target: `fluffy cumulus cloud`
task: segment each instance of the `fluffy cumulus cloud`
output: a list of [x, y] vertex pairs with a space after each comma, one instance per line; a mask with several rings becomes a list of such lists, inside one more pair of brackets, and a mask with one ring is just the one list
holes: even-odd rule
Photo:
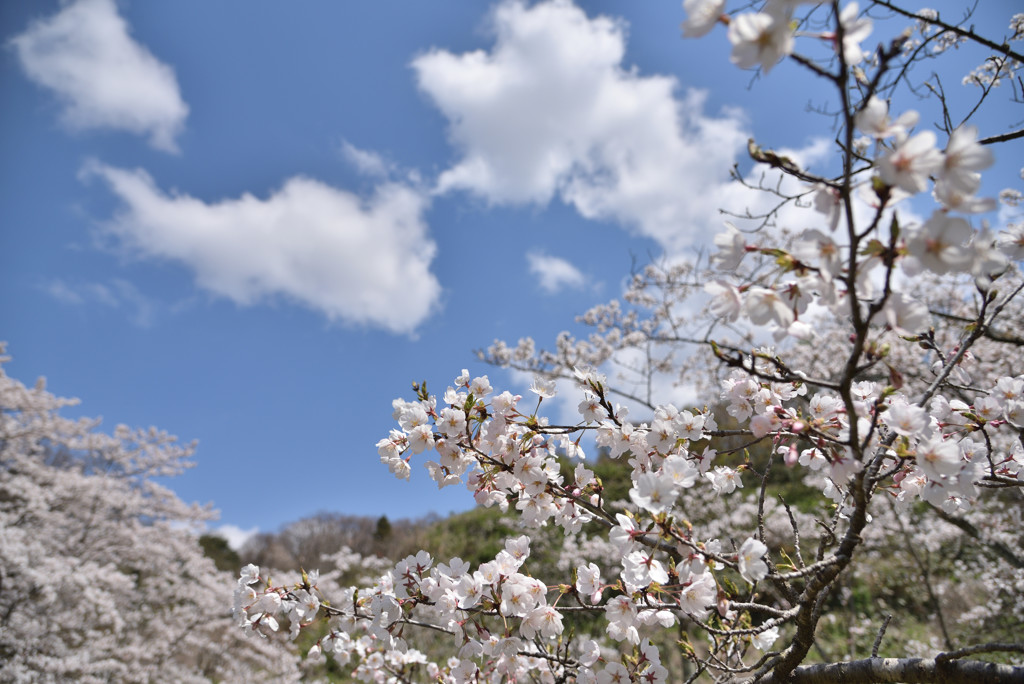
[[686, 246], [719, 221], [717, 213], [729, 170], [748, 139], [741, 117], [733, 111], [716, 118], [703, 114], [705, 95], [693, 90], [680, 96], [676, 80], [665, 76], [646, 76], [624, 65], [625, 26], [607, 17], [591, 18], [569, 2], [557, 0], [529, 7], [515, 1], [499, 5], [493, 13], [494, 45], [490, 50], [456, 54], [436, 48], [412, 61], [419, 86], [449, 119], [449, 136], [462, 157], [439, 177], [437, 191], [467, 190], [495, 204], [546, 203], [557, 196], [588, 218], [617, 221], [655, 239], [672, 252]]
[[125, 205], [105, 227], [129, 252], [139, 256], [177, 261], [192, 269], [198, 286], [242, 305], [251, 305], [268, 298], [281, 297], [302, 303], [334, 320], [375, 326], [398, 333], [411, 333], [435, 308], [442, 289], [429, 268], [436, 250], [422, 216], [428, 204], [424, 195], [402, 184], [385, 183], [368, 200], [305, 177], [293, 177], [265, 200], [248, 194], [210, 204], [186, 195], [164, 193], [143, 170], [126, 170], [95, 163], [86, 168], [86, 176], [100, 176]]
[[575, 266], [565, 259], [548, 255], [542, 252], [529, 252], [527, 256], [529, 271], [537, 278], [537, 282], [543, 290], [551, 294], [556, 293], [565, 288], [580, 288], [585, 284], [586, 280], [583, 274]]
[[128, 25], [118, 13], [113, 0], [78, 0], [51, 17], [34, 22], [27, 30], [10, 41], [28, 77], [56, 93], [65, 105], [63, 116], [65, 123], [76, 129], [99, 128], [121, 129], [148, 136], [153, 146], [166, 151], [177, 151], [175, 138], [182, 128], [189, 109], [182, 99], [174, 72], [131, 37]]

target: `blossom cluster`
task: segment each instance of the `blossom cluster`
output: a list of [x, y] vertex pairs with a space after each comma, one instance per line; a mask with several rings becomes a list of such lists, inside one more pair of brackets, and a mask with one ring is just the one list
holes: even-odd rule
[[[530, 552], [528, 536], [510, 539], [495, 559], [473, 570], [458, 557], [438, 566], [426, 552], [403, 559], [370, 589], [349, 588], [333, 600], [328, 611], [333, 631], [313, 648], [318, 652], [326, 646], [346, 662], [356, 654], [364, 664], [370, 653], [410, 652], [397, 633], [409, 622], [429, 624], [465, 641], [458, 662], [432, 666], [461, 682], [482, 667], [505, 675], [551, 664], [534, 656], [537, 644], [563, 635], [564, 616], [557, 604], [568, 593], [574, 608], [605, 614], [607, 637], [632, 644], [642, 652], [652, 681], [664, 681], [663, 669], [640, 633], [646, 627], [667, 627], [688, 615], [698, 620], [721, 608], [730, 620], [735, 618], [713, 569], [731, 569], [752, 584], [767, 576], [766, 546], [752, 536], [730, 554], [718, 539], [699, 543], [682, 536], [664, 550], [657, 531], [641, 527], [638, 515], [610, 514], [605, 507], [599, 482], [583, 462], [576, 463], [571, 480], [562, 477], [557, 457], [565, 451], [565, 435], [518, 410], [522, 397], [505, 392], [494, 395], [487, 376], [472, 378], [464, 370], [440, 401], [421, 390], [418, 401], [395, 400], [395, 417], [401, 427], [377, 444], [381, 459], [398, 477], [409, 476], [409, 460], [434, 448], [440, 455], [438, 462], [426, 461], [428, 471], [441, 487], [463, 479], [483, 505], [515, 506], [526, 525], [536, 527], [552, 521], [569, 533], [578, 532], [584, 523], [600, 519], [609, 525], [609, 537], [622, 562], [618, 580], [606, 585], [596, 564], [580, 565], [566, 582], [550, 586], [520, 571]], [[582, 422], [596, 424], [597, 440], [612, 456], [629, 458], [635, 487], [629, 493], [639, 512], [657, 516], [672, 510], [677, 495], [704, 477], [722, 492], [732, 491], [720, 483], [733, 471], [723, 465], [712, 473], [713, 449], [689, 450], [717, 427], [711, 413], [681, 411], [670, 405], [659, 408], [651, 425], [627, 423], [623, 406], [610, 406], [604, 394], [605, 378], [599, 373], [580, 370], [577, 379], [587, 390], [579, 406]], [[277, 631], [282, 615], [289, 621], [293, 636], [318, 613], [316, 575], [310, 574], [293, 587], [262, 585], [258, 567], [244, 568], [236, 590], [235, 611], [239, 624], [253, 631]], [[581, 656], [574, 670], [579, 679], [605, 678], [627, 664], [635, 675], [637, 663], [607, 662], [604, 670], [592, 668], [598, 659]], [[773, 623], [749, 631], [761, 648], [767, 648]], [[532, 388], [540, 401], [555, 396], [555, 388], [539, 379]], [[495, 616], [502, 619], [500, 631], [486, 621]], [[602, 604], [607, 589], [616, 593]], [[596, 654], [596, 643], [582, 648]]]
[[[764, 222], [757, 231], [726, 223], [705, 271], [691, 265], [649, 269], [633, 280], [626, 302], [653, 311], [646, 319], [614, 302], [581, 317], [598, 331], [586, 342], [560, 335], [554, 352], [538, 351], [531, 339], [493, 346], [489, 360], [536, 373], [529, 397], [493, 388], [488, 376], [462, 372], [440, 396], [415, 385], [416, 398], [393, 401], [394, 429], [376, 444], [380, 460], [398, 479], [407, 479], [418, 462], [440, 488], [462, 483], [480, 505], [514, 511], [528, 530], [554, 525], [571, 538], [598, 530], [617, 574], [590, 561], [565, 565], [566, 577], [539, 579], [529, 573], [530, 537], [511, 538], [495, 558], [474, 569], [457, 557], [438, 565], [426, 551], [407, 557], [367, 588], [348, 587], [324, 602], [312, 573], [293, 586], [276, 586], [245, 568], [236, 591], [236, 618], [249, 631], [275, 630], [284, 616], [293, 632], [324, 617], [330, 630], [312, 649], [352, 664], [359, 679], [407, 678], [417, 667], [440, 681], [573, 677], [580, 682], [666, 681], [669, 675], [651, 635], [680, 624], [707, 637], [690, 655], [704, 667], [730, 675], [778, 666], [784, 679], [806, 655], [827, 593], [863, 546], [876, 515], [897, 519], [921, 500], [948, 516], [962, 516], [984, 505], [985, 490], [1024, 487], [1024, 374], [1012, 359], [1001, 367], [974, 354], [988, 342], [1024, 346], [1020, 336], [993, 333], [995, 325], [1020, 309], [1018, 264], [1024, 257], [1024, 223], [976, 227], [970, 222], [998, 205], [980, 196], [983, 172], [995, 163], [989, 142], [972, 123], [943, 123], [944, 144], [917, 111], [891, 112], [887, 97], [906, 75], [892, 64], [916, 58], [925, 43], [939, 56], [971, 32], [951, 32], [928, 12], [916, 14], [921, 45], [911, 46], [909, 30], [871, 53], [862, 47], [875, 25], [856, 2], [828, 4], [768, 0], [753, 10], [727, 15], [724, 0], [685, 0], [684, 36], [698, 37], [725, 23], [735, 65], [768, 73], [786, 56], [836, 85], [843, 104], [837, 141], [843, 169], [830, 176], [812, 174], [795, 160], [750, 142], [749, 155], [780, 179], [765, 189], [802, 214], [796, 229]], [[648, 381], [674, 364], [671, 349], [683, 343], [699, 345], [715, 370], [702, 372], [715, 391], [705, 405], [644, 401], [614, 387], [600, 369], [617, 355], [643, 347]], [[773, 468], [792, 469], [820, 493], [810, 527], [787, 505], [774, 506], [767, 494]], [[693, 523], [689, 503], [703, 498], [750, 503], [755, 515], [726, 535]], [[584, 452], [592, 443], [603, 458], [619, 461], [629, 478], [627, 500], [613, 502]], [[437, 663], [405, 641], [414, 626], [448, 634], [458, 645], [457, 655]], [[961, 279], [957, 296], [976, 303], [940, 312], [912, 283], [933, 278]], [[579, 418], [567, 425], [552, 424], [540, 409], [562, 399], [556, 378], [571, 384]], [[705, 337], [685, 337], [684, 301], [703, 295]], [[597, 632], [570, 638], [577, 614], [600, 616]], [[785, 541], [766, 532], [771, 508], [786, 513]], [[797, 54], [798, 39], [827, 45], [827, 59]], [[804, 560], [800, 537], [818, 533], [817, 558]], [[929, 190], [935, 207], [924, 220], [914, 211]], [[979, 533], [963, 516], [950, 524]], [[940, 314], [952, 338], [935, 333]], [[750, 666], [748, 646], [765, 655]], [[823, 24], [810, 21], [816, 10], [828, 14]], [[802, 3], [816, 6], [799, 18]]]

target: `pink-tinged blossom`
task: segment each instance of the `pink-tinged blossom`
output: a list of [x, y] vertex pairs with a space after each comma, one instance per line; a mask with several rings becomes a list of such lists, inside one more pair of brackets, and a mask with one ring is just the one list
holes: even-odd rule
[[751, 432], [754, 437], [759, 439], [782, 427], [781, 419], [773, 412], [762, 414], [758, 414], [752, 418], [749, 425]]
[[637, 526], [635, 520], [619, 512], [616, 516], [617, 525], [611, 528], [609, 535], [609, 539], [613, 545], [620, 553], [625, 554], [629, 552], [635, 548], [637, 544], [635, 540], [638, 536], [643, 536], [642, 532]]
[[408, 403], [398, 409], [399, 413], [398, 420], [400, 425], [404, 430], [409, 431], [417, 427], [429, 424], [429, 418], [426, 410], [424, 406], [418, 403]]
[[761, 287], [753, 287], [747, 291], [744, 303], [744, 311], [752, 323], [756, 325], [764, 325], [773, 322], [782, 328], [787, 328], [793, 322], [795, 315], [791, 307], [786, 302], [782, 295], [772, 289]]
[[589, 667], [593, 666], [600, 657], [600, 648], [598, 642], [592, 639], [587, 639], [582, 644], [578, 654], [578, 659], [582, 665]]
[[980, 286], [985, 287], [991, 284], [993, 280], [1008, 270], [1009, 262], [1004, 253], [998, 248], [997, 239], [986, 225], [981, 230], [974, 234], [968, 246], [969, 254], [969, 271], [976, 279]]
[[991, 396], [1001, 403], [1019, 399], [1024, 399], [1024, 376], [1012, 377], [1005, 376], [999, 378], [992, 389]]
[[[967, 244], [974, 232], [969, 223], [963, 218], [936, 211], [925, 223], [908, 228], [908, 235], [906, 245], [908, 253], [920, 266], [938, 274], [964, 270], [969, 267], [972, 253]], [[903, 267], [912, 271], [915, 265], [913, 261]]]
[[804, 232], [794, 245], [792, 254], [802, 261], [810, 265], [819, 267], [822, 271], [821, 276], [827, 280], [841, 273], [843, 266], [843, 251], [831, 237], [815, 229], [809, 229]]
[[563, 630], [562, 615], [552, 606], [543, 605], [530, 610], [520, 624], [520, 632], [524, 638], [532, 640], [538, 634], [544, 637], [551, 638], [557, 637]]
[[713, 487], [718, 494], [728, 494], [734, 491], [737, 487], [742, 488], [743, 484], [738, 472], [726, 466], [717, 466], [713, 471], [705, 473], [705, 477], [710, 481]]
[[530, 538], [526, 535], [521, 535], [520, 537], [507, 539], [505, 542], [505, 551], [509, 553], [520, 565], [530, 556]]
[[738, 555], [738, 569], [743, 578], [752, 584], [765, 577], [768, 571], [767, 565], [762, 559], [768, 550], [765, 544], [754, 538], [747, 538], [741, 546]]
[[823, 394], [819, 393], [814, 395], [808, 403], [808, 408], [810, 413], [814, 420], [823, 422], [828, 420], [840, 412], [843, 408], [842, 401], [837, 397], [827, 394]]
[[737, 288], [721, 280], [715, 280], [705, 283], [704, 290], [713, 297], [708, 306], [709, 312], [714, 316], [730, 321], [735, 321], [739, 316], [742, 305], [741, 295]]
[[787, 13], [775, 8], [774, 12], [744, 13], [734, 17], [730, 22], [728, 36], [733, 46], [731, 61], [742, 69], [758, 66], [767, 74], [779, 60], [792, 52], [794, 44], [793, 30]]
[[775, 642], [778, 638], [779, 634], [779, 628], [774, 626], [751, 636], [751, 642], [754, 647], [763, 652], [768, 650]]
[[485, 376], [475, 377], [469, 387], [469, 392], [479, 399], [488, 395], [494, 390], [489, 382], [488, 376], [484, 375]]
[[639, 643], [639, 635], [637, 631], [638, 613], [637, 608], [630, 597], [620, 595], [609, 600], [605, 607], [605, 614], [608, 621], [607, 634], [617, 641], [627, 640], [635, 644]]
[[668, 455], [674, 450], [677, 444], [677, 437], [675, 428], [671, 422], [666, 420], [657, 419], [651, 424], [650, 429], [647, 435], [647, 442], [649, 446], [663, 455]]
[[260, 581], [260, 570], [258, 566], [251, 563], [242, 568], [238, 582], [241, 585], [249, 585]]
[[485, 585], [478, 573], [464, 575], [460, 578], [455, 590], [456, 597], [458, 598], [458, 607], [464, 609], [472, 608], [478, 605], [483, 596], [483, 589]]
[[453, 406], [463, 406], [468, 396], [465, 392], [459, 392], [454, 388], [449, 386], [446, 390], [443, 396], [443, 402], [448, 405]]
[[692, 441], [697, 441], [701, 439], [705, 421], [704, 417], [701, 413], [694, 414], [689, 411], [681, 411], [673, 421], [680, 437]]
[[879, 174], [885, 182], [905, 190], [912, 195], [922, 193], [928, 184], [928, 178], [938, 173], [943, 163], [942, 153], [935, 147], [935, 132], [925, 131], [908, 138], [897, 138], [897, 146], [879, 161]]
[[860, 471], [863, 466], [861, 462], [854, 458], [850, 454], [847, 449], [847, 454], [834, 454], [830, 463], [829, 476], [833, 482], [839, 485], [845, 484], [854, 474]]
[[834, 188], [822, 183], [817, 183], [814, 187], [815, 192], [813, 197], [814, 207], [815, 210], [825, 215], [830, 231], [835, 231], [843, 214], [843, 204], [839, 192]]
[[908, 138], [899, 139], [896, 147], [877, 161], [878, 171], [883, 181], [889, 185], [895, 186], [911, 194], [920, 193], [926, 189], [929, 177], [935, 175], [942, 169], [944, 161], [943, 154], [936, 147], [936, 135], [930, 131], [925, 131]]
[[592, 603], [598, 603], [601, 597], [603, 580], [601, 576], [600, 568], [595, 564], [591, 562], [586, 566], [579, 566], [577, 569], [577, 579], [575, 585], [578, 592], [583, 595], [588, 597]]
[[998, 247], [1007, 257], [1011, 261], [1017, 262], [1024, 260], [1024, 222], [1014, 224], [1009, 224], [1005, 230], [1001, 232], [998, 241]]
[[720, 19], [725, 9], [725, 0], [684, 0], [683, 5], [687, 18], [682, 24], [683, 37], [690, 38], [696, 38], [706, 35]]
[[1006, 402], [1004, 409], [1004, 417], [1007, 422], [1019, 429], [1024, 429], [1024, 400], [1013, 400]]
[[679, 604], [682, 611], [700, 619], [709, 612], [709, 607], [714, 606], [717, 599], [717, 585], [711, 572], [706, 569], [698, 574], [690, 573], [680, 591]]
[[803, 450], [800, 454], [798, 464], [808, 467], [814, 471], [821, 470], [830, 464], [824, 454], [819, 449], [813, 448]]
[[586, 422], [590, 423], [599, 422], [606, 419], [608, 416], [606, 409], [600, 404], [600, 400], [594, 395], [588, 393], [578, 406], [578, 411]]
[[320, 606], [320, 601], [315, 595], [303, 589], [299, 589], [292, 593], [297, 601], [292, 608], [295, 615], [298, 619], [292, 619], [293, 629], [297, 629], [298, 622], [308, 623], [314, 620], [318, 613]]
[[944, 163], [939, 174], [939, 183], [947, 184], [957, 191], [966, 195], [973, 195], [980, 186], [980, 176], [977, 172], [991, 166], [994, 162], [994, 156], [989, 149], [978, 142], [978, 131], [976, 127], [968, 125], [955, 129], [950, 136], [944, 155]]
[[941, 182], [936, 183], [933, 192], [935, 199], [939, 201], [946, 210], [968, 214], [993, 212], [997, 207], [995, 198], [980, 198], [970, 194], [963, 193], [950, 184]]
[[904, 135], [919, 121], [919, 115], [915, 110], [907, 111], [894, 121], [890, 119], [887, 102], [872, 95], [864, 107], [855, 116], [855, 125], [861, 132], [878, 139], [883, 139], [897, 135]]
[[734, 271], [738, 266], [747, 252], [746, 236], [742, 233], [730, 222], [725, 223], [726, 230], [715, 235], [713, 241], [718, 250], [711, 258], [712, 263], [720, 270], [728, 272]]
[[605, 668], [597, 674], [597, 684], [629, 684], [632, 680], [628, 670], [620, 663], [616, 662], [612, 662], [607, 664]]
[[984, 421], [998, 420], [1001, 416], [1002, 412], [1002, 404], [994, 397], [981, 397], [974, 402], [974, 413]]
[[532, 596], [524, 585], [507, 579], [502, 585], [501, 590], [501, 598], [499, 609], [502, 616], [507, 616], [521, 617], [526, 615], [528, 611], [534, 608], [537, 605]]
[[701, 473], [698, 469], [689, 459], [674, 453], [666, 458], [659, 472], [662, 478], [671, 481], [677, 490], [692, 487]]
[[622, 577], [628, 586], [640, 589], [647, 587], [652, 583], [667, 584], [669, 577], [661, 562], [654, 558], [648, 549], [631, 552], [622, 558]]
[[859, 7], [857, 2], [851, 2], [841, 11], [839, 20], [843, 28], [843, 34], [842, 49], [845, 63], [849, 66], [857, 65], [865, 59], [860, 44], [871, 34], [873, 23], [869, 17], [859, 17]]
[[515, 411], [516, 405], [521, 398], [521, 395], [512, 395], [509, 391], [505, 391], [500, 394], [495, 396], [491, 400], [491, 409], [494, 414], [500, 416], [506, 416]]
[[543, 398], [553, 398], [557, 393], [556, 381], [553, 379], [547, 379], [537, 376], [539, 377], [535, 377], [529, 389], [540, 397]]
[[927, 331], [931, 323], [931, 315], [927, 306], [903, 293], [895, 292], [890, 295], [885, 304], [884, 312], [888, 325], [898, 334], [908, 336]]
[[652, 513], [660, 513], [668, 510], [674, 503], [677, 496], [675, 485], [672, 479], [667, 477], [662, 477], [655, 473], [647, 473], [641, 475], [635, 480], [636, 486], [629, 490], [630, 497], [635, 504]]
[[433, 431], [429, 425], [419, 425], [411, 430], [409, 437], [409, 447], [412, 454], [418, 454], [433, 447], [434, 441]]
[[938, 481], [947, 476], [953, 476], [959, 472], [963, 463], [960, 450], [957, 444], [951, 440], [944, 440], [940, 438], [935, 438], [918, 443], [916, 458], [918, 466], [931, 480]]
[[399, 458], [401, 449], [408, 445], [407, 437], [403, 432], [392, 429], [389, 437], [381, 440], [376, 443], [381, 462], [386, 464], [394, 459]]
[[460, 409], [449, 407], [442, 409], [438, 425], [447, 437], [454, 438], [459, 437], [464, 435], [467, 425], [465, 413]]
[[900, 436], [914, 437], [923, 431], [928, 424], [927, 412], [921, 407], [912, 405], [904, 401], [894, 401], [882, 415], [881, 421]]

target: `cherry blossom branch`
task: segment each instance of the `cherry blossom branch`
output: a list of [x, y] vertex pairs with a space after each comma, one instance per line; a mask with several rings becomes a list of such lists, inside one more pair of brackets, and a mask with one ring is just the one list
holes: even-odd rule
[[982, 305], [976, 320], [977, 324], [969, 332], [966, 338], [960, 345], [955, 354], [945, 362], [941, 371], [930, 386], [923, 393], [917, 404], [922, 406], [935, 395], [938, 389], [974, 343], [982, 336], [984, 329], [990, 326], [1006, 307], [1024, 288], [1024, 282], [1022, 282], [998, 304], [986, 321], [986, 311], [992, 300], [988, 294], [983, 298]]
[[1024, 63], [1024, 56], [1010, 49], [1008, 43], [999, 44], [975, 33], [972, 29], [964, 29], [941, 20], [937, 12], [934, 17], [924, 16], [904, 9], [895, 5], [889, 0], [872, 0], [873, 4], [881, 6], [908, 18], [927, 24], [934, 25], [959, 36], [967, 38], [994, 51]]

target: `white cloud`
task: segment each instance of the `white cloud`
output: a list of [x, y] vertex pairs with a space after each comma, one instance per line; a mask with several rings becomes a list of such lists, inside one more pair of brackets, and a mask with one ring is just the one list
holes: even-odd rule
[[259, 527], [254, 527], [247, 529], [243, 529], [235, 525], [229, 524], [223, 524], [210, 531], [210, 534], [222, 537], [227, 541], [230, 548], [236, 551], [240, 550], [247, 540], [256, 535], [259, 531]]
[[422, 217], [429, 201], [421, 193], [394, 182], [378, 186], [374, 195], [367, 200], [305, 177], [293, 177], [265, 200], [246, 194], [210, 204], [184, 194], [162, 192], [145, 171], [120, 169], [93, 162], [84, 175], [102, 177], [126, 206], [104, 227], [130, 252], [139, 256], [177, 261], [192, 269], [198, 286], [242, 305], [252, 305], [277, 295], [292, 299], [326, 315], [329, 319], [376, 326], [398, 333], [411, 333], [436, 307], [442, 288], [429, 269], [436, 250]]
[[690, 90], [678, 100], [676, 79], [665, 76], [644, 76], [622, 64], [625, 48], [624, 25], [604, 17], [590, 18], [569, 2], [556, 0], [529, 8], [518, 2], [501, 4], [493, 14], [495, 41], [492, 50], [458, 54], [436, 49], [413, 60], [419, 86], [449, 119], [451, 140], [463, 156], [438, 179], [437, 191], [469, 190], [496, 204], [546, 203], [556, 196], [575, 207], [583, 217], [617, 221], [659, 241], [667, 250], [676, 251], [707, 236], [708, 225], [719, 227], [720, 192], [728, 183], [728, 172], [748, 138], [741, 115], [731, 111], [716, 119], [703, 115], [704, 93]]
[[565, 288], [582, 288], [586, 281], [584, 275], [572, 264], [564, 259], [547, 255], [542, 252], [529, 252], [527, 256], [528, 266], [531, 273], [537, 276], [539, 285], [549, 294], [553, 294]]
[[382, 156], [375, 152], [361, 149], [356, 147], [347, 141], [342, 141], [341, 151], [344, 158], [362, 174], [377, 177], [386, 177], [392, 172], [392, 167]]
[[113, 0], [78, 0], [51, 17], [33, 22], [25, 32], [13, 38], [11, 42], [28, 77], [55, 92], [65, 104], [63, 118], [66, 124], [75, 129], [112, 128], [150, 136], [153, 147], [172, 152], [178, 151], [175, 138], [182, 128], [189, 109], [182, 99], [174, 72], [131, 37], [128, 25], [118, 14]]
[[131, 283], [122, 279], [111, 279], [108, 284], [89, 282], [70, 284], [59, 278], [45, 283], [42, 289], [54, 299], [65, 304], [75, 306], [84, 306], [90, 304], [97, 304], [113, 309], [124, 309], [128, 311], [132, 322], [139, 327], [146, 328], [150, 327], [155, 323], [158, 307], [157, 303], [145, 295]]

